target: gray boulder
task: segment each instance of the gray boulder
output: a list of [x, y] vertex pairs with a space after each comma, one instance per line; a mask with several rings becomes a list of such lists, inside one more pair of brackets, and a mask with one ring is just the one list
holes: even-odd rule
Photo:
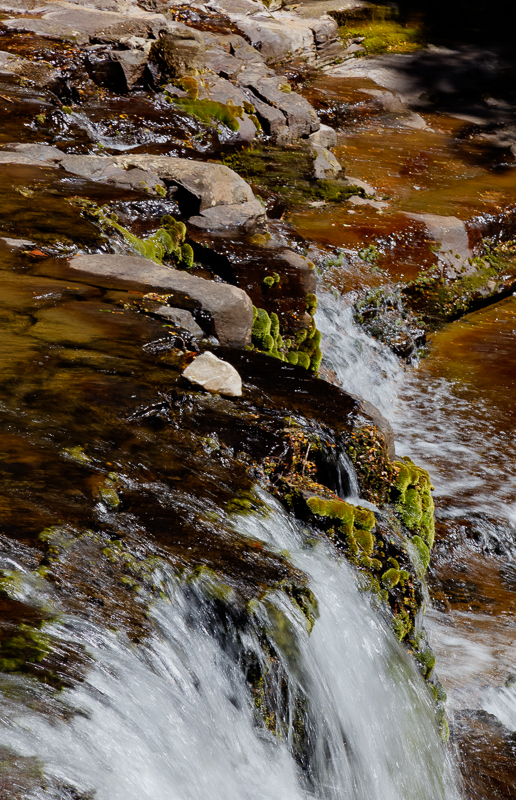
[[148, 59], [148, 54], [143, 50], [136, 49], [134, 50], [128, 50], [116, 51], [111, 54], [111, 58], [120, 64], [127, 86], [127, 90], [131, 90], [143, 77]]
[[334, 155], [326, 148], [316, 144], [310, 144], [311, 150], [314, 156], [313, 171], [314, 177], [318, 180], [330, 179], [338, 176], [342, 171], [342, 166]]
[[233, 79], [238, 75], [242, 68], [242, 63], [236, 58], [222, 49], [223, 48], [211, 48], [206, 50], [205, 59], [205, 67], [220, 76]]
[[95, 254], [74, 256], [69, 263], [71, 268], [86, 274], [95, 276], [95, 282], [102, 286], [110, 287], [119, 285], [143, 288], [146, 291], [153, 290], [172, 295], [174, 305], [191, 311], [197, 309], [207, 312], [211, 321], [209, 333], [213, 333], [222, 345], [244, 346], [250, 343], [253, 318], [253, 310], [251, 300], [244, 291], [234, 286], [206, 280], [153, 262], [144, 258], [118, 255]]
[[327, 125], [321, 124], [319, 129], [308, 137], [310, 143], [330, 149], [336, 146], [337, 142], [337, 132], [331, 127]]
[[288, 139], [292, 140], [307, 136], [319, 129], [320, 123], [315, 111], [307, 100], [300, 95], [292, 91], [286, 79], [277, 76], [263, 78], [256, 80], [245, 72], [239, 75], [239, 83], [246, 86], [263, 102], [281, 111], [285, 118], [288, 128]]
[[249, 92], [249, 100], [254, 106], [256, 115], [265, 133], [274, 137], [278, 140], [282, 141], [288, 138], [287, 125], [287, 121], [285, 115], [277, 108], [262, 101], [255, 95]]
[[196, 385], [198, 385], [210, 392], [234, 397], [238, 397], [242, 395], [242, 382], [239, 374], [235, 368], [230, 364], [218, 358], [212, 352], [205, 352], [194, 360], [183, 372], [183, 376]]
[[[250, 101], [249, 93], [245, 93], [242, 89], [222, 77], [206, 74], [203, 80], [204, 86], [208, 94], [209, 99], [228, 105], [232, 104], [244, 108], [248, 108]], [[250, 118], [248, 113], [244, 113], [238, 120], [240, 129], [236, 132], [236, 136], [243, 142], [251, 142], [256, 136], [257, 132], [257, 128], [254, 122]]]
[[183, 188], [198, 200], [200, 212], [216, 206], [237, 205], [255, 201], [254, 195], [249, 185], [231, 169], [223, 165], [192, 161], [188, 159], [160, 156], [133, 154], [113, 158], [117, 165], [125, 169], [133, 167], [155, 172], [162, 180], [171, 182]]

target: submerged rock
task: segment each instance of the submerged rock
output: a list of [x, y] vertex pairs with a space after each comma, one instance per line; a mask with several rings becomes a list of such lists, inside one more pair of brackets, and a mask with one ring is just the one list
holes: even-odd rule
[[195, 321], [191, 312], [185, 309], [177, 308], [166, 305], [161, 305], [153, 311], [153, 313], [167, 320], [174, 326], [187, 333], [193, 338], [198, 339], [202, 339], [205, 335], [201, 327]]
[[242, 382], [239, 374], [235, 368], [230, 364], [220, 359], [210, 352], [206, 352], [197, 358], [183, 371], [183, 376], [193, 383], [201, 386], [209, 392], [238, 397], [242, 395]]

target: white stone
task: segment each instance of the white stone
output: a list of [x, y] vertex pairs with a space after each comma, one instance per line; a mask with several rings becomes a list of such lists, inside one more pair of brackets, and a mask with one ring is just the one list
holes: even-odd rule
[[240, 375], [234, 367], [228, 363], [220, 359], [210, 352], [205, 352], [194, 360], [183, 372], [183, 376], [193, 383], [201, 386], [208, 391], [214, 393], [219, 393], [224, 395], [237, 397], [242, 395], [242, 384]]

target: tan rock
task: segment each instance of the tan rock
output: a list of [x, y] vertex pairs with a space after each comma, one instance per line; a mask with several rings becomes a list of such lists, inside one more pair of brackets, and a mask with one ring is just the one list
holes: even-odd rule
[[210, 352], [205, 352], [191, 363], [183, 372], [183, 376], [193, 383], [202, 387], [208, 391], [213, 393], [217, 393], [233, 397], [237, 397], [242, 395], [242, 384], [240, 376], [236, 369], [230, 364], [220, 359]]

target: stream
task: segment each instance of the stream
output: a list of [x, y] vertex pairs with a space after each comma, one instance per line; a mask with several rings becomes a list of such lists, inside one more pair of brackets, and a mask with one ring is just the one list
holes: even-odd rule
[[[322, 378], [375, 406], [393, 427], [396, 454], [428, 470], [434, 488], [436, 537], [423, 600], [425, 629], [436, 660], [435, 672], [445, 691], [450, 743], [440, 741], [433, 698], [409, 647], [401, 645], [359, 574], [325, 536], [284, 508], [265, 479], [268, 460], [285, 458], [285, 419], [319, 430], [336, 414], [329, 385], [297, 373], [269, 369], [272, 358], [224, 348], [206, 335], [201, 342], [241, 370], [245, 392], [239, 400], [187, 387], [181, 372], [201, 347], [173, 331], [144, 292], [73, 273], [66, 260], [74, 253], [132, 253], [115, 233], [110, 240], [76, 202], [77, 196], [99, 206], [109, 203], [137, 236], [155, 231], [162, 214], [181, 215], [175, 196], [147, 198], [133, 188], [111, 186], [43, 165], [1, 163], [0, 242], [0, 800], [427, 800], [509, 800], [516, 797], [516, 349], [516, 298], [512, 293], [429, 332], [425, 347], [405, 360], [360, 328], [353, 308], [361, 292], [413, 279], [433, 262], [435, 252], [420, 215], [450, 215], [465, 223], [476, 243], [485, 232], [505, 240], [514, 234], [516, 168], [507, 151], [479, 145], [477, 123], [452, 110], [409, 111], [384, 101], [390, 88], [364, 74], [347, 74], [345, 65], [306, 81], [302, 93], [339, 132], [335, 154], [368, 190], [344, 202], [313, 201], [273, 215], [264, 261], [273, 268], [280, 246], [296, 247], [316, 263], [318, 305], [314, 320], [321, 334]], [[80, 112], [55, 111], [51, 94], [3, 77], [1, 143], [59, 141], [68, 153], [141, 152], [207, 159], [240, 152], [193, 117], [186, 137], [181, 117], [164, 126], [165, 99], [98, 97]], [[197, 252], [209, 252], [194, 274], [221, 282], [240, 263], [245, 282], [255, 267], [241, 254], [259, 246], [247, 236], [221, 237], [219, 259], [212, 239], [192, 236]], [[378, 510], [363, 498], [353, 463], [341, 455], [338, 495], [349, 503]], [[59, 129], [51, 141], [34, 121], [37, 112]], [[67, 57], [74, 48], [68, 44], [55, 58]], [[377, 247], [374, 264], [362, 255]]]

